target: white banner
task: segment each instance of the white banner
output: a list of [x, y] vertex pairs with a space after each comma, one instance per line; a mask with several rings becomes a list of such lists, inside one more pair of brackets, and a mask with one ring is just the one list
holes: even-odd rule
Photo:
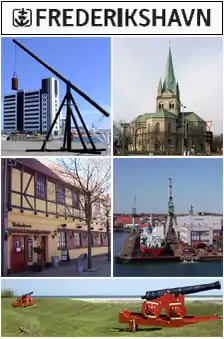
[[2, 35], [100, 35], [124, 35], [128, 34], [161, 35], [222, 35], [223, 31], [223, 14], [222, 1], [198, 2], [188, 1], [190, 2], [152, 2], [148, 1], [140, 2], [74, 2], [30, 2], [26, 1], [22, 2], [11, 2], [2, 1]]

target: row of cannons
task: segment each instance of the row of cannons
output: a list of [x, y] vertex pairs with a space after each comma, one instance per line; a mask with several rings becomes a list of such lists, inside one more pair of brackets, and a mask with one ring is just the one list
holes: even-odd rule
[[[148, 291], [140, 298], [144, 300], [142, 304], [141, 313], [130, 312], [126, 309], [122, 312], [119, 313], [119, 322], [128, 324], [129, 331], [136, 331], [139, 325], [147, 326], [172, 327], [180, 327], [197, 323], [210, 321], [211, 320], [221, 320], [224, 318], [218, 315], [202, 316], [187, 315], [185, 304], [185, 295], [187, 295], [201, 292], [216, 289], [222, 289], [219, 281], [208, 284], [197, 285], [182, 287], [152, 291]], [[12, 304], [12, 307], [25, 307], [34, 305], [36, 303], [31, 296], [34, 292], [31, 292], [18, 297], [16, 302]], [[165, 314], [163, 311], [165, 308]]]

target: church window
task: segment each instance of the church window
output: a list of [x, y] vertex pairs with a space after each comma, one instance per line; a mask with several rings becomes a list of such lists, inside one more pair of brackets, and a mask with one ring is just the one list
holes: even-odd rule
[[159, 103], [159, 109], [162, 109], [163, 107], [163, 103]]
[[172, 124], [170, 123], [168, 123], [168, 133], [171, 133], [171, 128]]
[[169, 104], [169, 108], [172, 109], [176, 108], [175, 107], [175, 106], [174, 102], [170, 102]]
[[158, 132], [160, 132], [160, 123], [156, 123], [155, 127], [155, 131]]

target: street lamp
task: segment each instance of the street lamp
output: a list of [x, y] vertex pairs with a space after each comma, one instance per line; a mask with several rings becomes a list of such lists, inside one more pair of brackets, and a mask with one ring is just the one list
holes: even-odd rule
[[184, 113], [184, 109], [187, 107], [185, 106], [181, 103], [180, 102], [180, 107], [182, 107], [182, 113], [181, 111], [182, 117], [181, 115], [182, 119], [182, 131], [183, 129], [182, 138], [182, 155], [184, 155], [185, 151], [184, 153], [185, 149], [184, 143], [185, 137], [185, 124]]
[[108, 242], [108, 261], [112, 260], [111, 259], [111, 241], [110, 236], [111, 232], [110, 221], [110, 214], [111, 208], [110, 203], [109, 201], [105, 201], [103, 205], [104, 210], [105, 214], [105, 218], [106, 230]]
[[126, 155], [126, 153], [128, 153], [127, 137], [127, 130], [130, 125], [131, 124], [123, 122], [122, 121], [121, 126], [123, 129], [122, 144], [122, 155]]

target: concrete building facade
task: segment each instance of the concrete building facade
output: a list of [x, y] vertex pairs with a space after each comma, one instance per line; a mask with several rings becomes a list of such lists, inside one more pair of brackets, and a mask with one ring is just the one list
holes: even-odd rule
[[177, 229], [180, 233], [180, 238], [184, 243], [188, 243], [190, 246], [194, 243], [204, 243], [208, 245], [212, 245], [213, 243], [215, 233], [222, 234], [223, 226], [223, 215], [205, 215], [193, 214], [195, 215], [178, 216], [176, 217], [177, 225]]
[[[42, 88], [34, 91], [20, 90], [13, 94], [6, 95], [4, 96], [3, 111], [3, 130], [8, 133], [15, 132], [37, 132], [42, 134], [46, 134], [50, 128], [51, 125], [59, 108], [59, 81], [52, 77], [50, 78], [42, 79]], [[59, 133], [59, 118], [53, 129], [53, 134], [58, 135]]]

